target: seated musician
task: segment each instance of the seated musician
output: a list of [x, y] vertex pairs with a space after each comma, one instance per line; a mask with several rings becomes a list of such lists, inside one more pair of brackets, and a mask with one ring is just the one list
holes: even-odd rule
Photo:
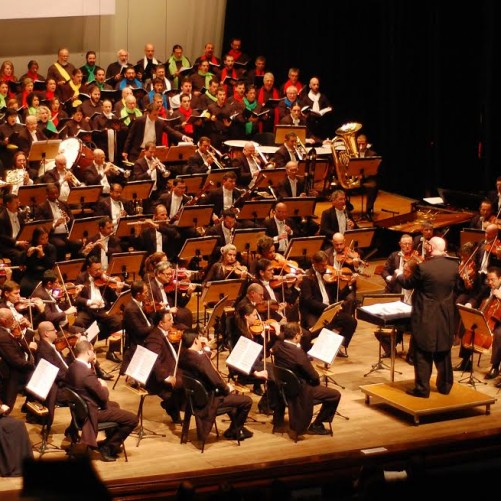
[[325, 275], [328, 268], [328, 258], [324, 251], [318, 251], [312, 257], [312, 267], [305, 272], [300, 287], [299, 307], [300, 309], [302, 326], [308, 329], [312, 327], [327, 306], [339, 301], [343, 301], [343, 307], [336, 315], [332, 321], [326, 326], [329, 329], [338, 331], [340, 335], [344, 337], [343, 343], [344, 351], [340, 350], [337, 356], [347, 357], [347, 349], [357, 326], [357, 321], [351, 313], [353, 308], [351, 302], [344, 303], [344, 299], [350, 295], [350, 285], [340, 289], [336, 280], [331, 282], [329, 273], [328, 275], [329, 279], [325, 280]]
[[[122, 201], [122, 197], [123, 185], [114, 181], [110, 186], [109, 197], [103, 197], [97, 202], [94, 214], [104, 216], [111, 218], [115, 233], [117, 229], [120, 219], [134, 214], [134, 209], [132, 201]], [[125, 251], [129, 246], [122, 245]]]
[[141, 276], [143, 280], [147, 283], [151, 281], [154, 277], [154, 272], [156, 265], [162, 261], [168, 261], [167, 255], [162, 251], [156, 251], [146, 256], [141, 269]]
[[285, 166], [289, 161], [297, 161], [301, 159], [297, 149], [297, 134], [294, 132], [286, 132], [284, 139], [284, 143], [278, 149], [274, 154], [272, 159], [277, 169]]
[[429, 241], [434, 235], [434, 230], [433, 226], [430, 222], [424, 221], [421, 225], [421, 233], [415, 236], [413, 240], [413, 247], [420, 256], [423, 260], [430, 256], [431, 251], [431, 247]]
[[125, 184], [127, 180], [122, 169], [120, 169], [115, 165], [110, 162], [105, 162], [105, 152], [98, 148], [93, 149], [93, 161], [89, 166], [82, 170], [81, 177], [82, 181], [88, 186], [100, 185], [103, 187], [102, 194], [105, 195], [110, 195], [110, 188], [111, 184], [116, 183]]
[[[485, 340], [488, 344], [492, 343], [491, 361], [491, 368], [484, 378], [488, 380], [497, 378], [500, 372], [501, 360], [501, 322], [499, 313], [501, 306], [501, 268], [494, 266], [487, 267], [487, 274], [486, 283], [482, 285], [477, 294], [468, 298], [464, 306], [477, 309], [483, 312], [493, 338]], [[469, 336], [463, 335], [462, 348], [466, 339], [467, 346], [476, 345], [483, 346], [482, 339], [478, 339], [473, 338], [470, 331]], [[464, 364], [464, 370], [471, 369], [468, 365], [468, 358], [471, 354], [471, 349], [467, 350], [462, 350], [459, 355], [463, 357], [459, 365]], [[494, 385], [501, 389], [501, 380]]]
[[271, 211], [271, 215], [263, 220], [262, 226], [266, 229], [266, 235], [272, 237], [277, 251], [284, 255], [291, 239], [300, 235], [300, 230], [296, 225], [296, 221], [292, 218], [288, 217], [287, 206], [284, 202], [278, 202]]
[[166, 309], [170, 311], [174, 318], [174, 325], [177, 329], [184, 330], [192, 327], [193, 323], [193, 315], [190, 309], [186, 306], [190, 300], [192, 292], [195, 290], [194, 284], [184, 285], [179, 285], [180, 280], [175, 281], [175, 277], [176, 269], [167, 261], [162, 261], [155, 267], [155, 278], [147, 282], [149, 293], [149, 298], [154, 302], [158, 309]]
[[357, 228], [357, 226], [350, 214], [349, 202], [347, 201], [346, 194], [343, 190], [335, 190], [330, 197], [332, 207], [323, 211], [321, 215], [320, 230], [320, 234], [325, 236], [325, 241], [322, 247], [324, 250], [331, 246], [331, 243], [333, 234], [339, 232], [344, 234], [345, 231]]
[[248, 188], [246, 187], [252, 188], [259, 173], [266, 167], [262, 158], [258, 156], [255, 144], [251, 141], [246, 141], [242, 150], [242, 155], [237, 158], [233, 163], [233, 166], [238, 168], [238, 177], [237, 184], [242, 187]]
[[220, 252], [221, 256], [219, 260], [215, 262], [210, 266], [204, 279], [204, 283], [215, 281], [234, 279], [247, 278], [249, 274], [246, 266], [241, 264], [237, 259], [237, 254], [238, 254], [236, 246], [230, 243], [225, 245], [220, 248]]
[[[98, 256], [90, 256], [87, 261], [86, 270], [80, 273], [76, 280], [76, 284], [84, 284], [74, 301], [78, 311], [74, 325], [85, 329], [88, 329], [95, 320], [99, 327], [99, 339], [106, 339], [112, 334], [122, 329], [122, 320], [119, 314], [108, 314], [107, 312], [116, 300], [124, 284], [120, 282], [113, 283], [111, 277], [106, 276]], [[116, 343], [109, 343], [106, 358], [116, 363], [122, 362], [114, 350], [119, 347], [112, 345]], [[113, 379], [112, 375], [106, 379]]]
[[478, 250], [475, 257], [479, 273], [486, 274], [488, 266], [497, 266], [501, 267], [501, 241], [498, 237], [499, 230], [497, 224], [493, 223], [489, 223], [485, 229], [485, 239], [480, 242]]
[[291, 106], [289, 114], [285, 114], [280, 120], [280, 125], [306, 126], [306, 136], [305, 143], [310, 145], [317, 144], [322, 144], [323, 139], [315, 136], [312, 132], [308, 126], [309, 122], [306, 117], [301, 110], [301, 105], [297, 102]]
[[286, 176], [278, 185], [275, 191], [279, 200], [283, 198], [298, 197], [305, 197], [308, 195], [305, 191], [305, 180], [297, 175], [299, 170], [297, 161], [290, 161], [285, 164]]
[[18, 195], [20, 186], [34, 185], [34, 181], [30, 177], [30, 175], [27, 169], [27, 155], [22, 151], [17, 151], [13, 157], [13, 165], [8, 167], [5, 173], [5, 180], [12, 185], [10, 192]]
[[112, 219], [107, 216], [103, 216], [98, 222], [98, 232], [90, 237], [80, 251], [81, 256], [86, 258], [95, 257], [99, 260], [104, 270], [108, 269], [109, 262], [113, 254], [122, 252], [121, 242], [120, 238], [114, 236], [114, 227]]
[[212, 255], [210, 258], [209, 266], [210, 265], [218, 261], [221, 255], [221, 249], [225, 246], [233, 243], [235, 230], [243, 227], [241, 223], [237, 219], [236, 213], [230, 209], [226, 209], [222, 211], [221, 220], [207, 230], [205, 234], [207, 236], [217, 236], [218, 238]]
[[469, 226], [471, 228], [480, 229], [485, 230], [486, 226], [490, 223], [496, 223], [496, 215], [493, 202], [488, 199], [484, 199], [480, 204], [479, 209], [479, 213], [471, 219]]
[[68, 196], [72, 187], [80, 186], [81, 183], [72, 171], [72, 168], [67, 166], [67, 159], [63, 153], [58, 153], [54, 159], [55, 163], [54, 168], [47, 170], [45, 174], [42, 177], [42, 182], [56, 184], [59, 186], [59, 193], [58, 200], [65, 202], [68, 198]]
[[221, 168], [217, 164], [217, 160], [213, 153], [210, 151], [211, 143], [210, 139], [206, 136], [201, 136], [198, 141], [197, 145], [197, 149], [193, 155], [188, 158], [187, 174], [196, 174], [205, 173], [213, 169]]

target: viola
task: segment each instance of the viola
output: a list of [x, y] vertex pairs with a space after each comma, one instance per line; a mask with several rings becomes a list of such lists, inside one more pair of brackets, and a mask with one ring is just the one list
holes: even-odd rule
[[331, 265], [327, 265], [326, 270], [322, 277], [325, 283], [332, 284], [338, 282], [340, 289], [343, 289], [351, 281], [354, 274], [353, 270], [347, 267], [344, 267], [338, 270]]
[[259, 313], [266, 313], [269, 311], [267, 310], [274, 311], [278, 311], [280, 306], [278, 302], [274, 300], [266, 300], [259, 303], [256, 306], [256, 308]]
[[173, 328], [172, 328], [168, 331], [167, 336], [168, 338], [171, 343], [179, 343], [182, 337], [183, 333], [183, 331], [179, 329]]
[[257, 319], [253, 324], [249, 326], [249, 330], [253, 335], [257, 336], [262, 334], [265, 330], [269, 330], [269, 332], [275, 334], [275, 329], [273, 325], [274, 321], [270, 319], [264, 321]]
[[283, 270], [283, 272], [287, 274], [301, 272], [299, 273], [304, 273], [304, 270], [301, 269], [296, 261], [288, 260], [281, 260], [273, 259], [272, 264], [273, 268], [279, 270]]
[[56, 349], [60, 352], [63, 352], [66, 348], [70, 349], [74, 348], [78, 341], [79, 337], [79, 336], [75, 334], [73, 335], [63, 335], [59, 337], [54, 341], [54, 345]]
[[270, 282], [270, 287], [273, 289], [279, 288], [283, 285], [291, 285], [296, 283], [298, 279], [297, 275], [296, 275], [292, 273], [288, 273], [290, 274], [280, 275], [275, 275], [271, 281]]

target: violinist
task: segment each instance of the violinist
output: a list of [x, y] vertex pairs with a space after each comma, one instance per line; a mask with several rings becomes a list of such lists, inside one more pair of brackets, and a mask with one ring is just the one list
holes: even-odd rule
[[41, 321], [38, 327], [38, 334], [40, 341], [37, 349], [35, 353], [35, 360], [37, 365], [42, 358], [58, 368], [58, 372], [51, 388], [46, 398], [42, 402], [47, 408], [49, 412], [46, 423], [49, 432], [53, 422], [56, 403], [64, 403], [65, 397], [64, 389], [65, 387], [65, 379], [68, 368], [68, 365], [71, 360], [66, 360], [60, 352], [56, 348], [54, 344], [58, 336], [58, 332], [53, 323], [49, 321]]
[[0, 371], [3, 377], [3, 382], [0, 386], [0, 400], [6, 405], [12, 410], [16, 402], [18, 393], [27, 383], [35, 367], [33, 353], [37, 347], [36, 343], [30, 342], [19, 334], [18, 325], [10, 308], [0, 307]]
[[489, 223], [485, 229], [485, 238], [480, 245], [476, 257], [479, 273], [486, 274], [489, 266], [501, 266], [501, 241], [498, 237], [498, 232], [499, 232], [497, 224]]
[[206, 231], [206, 236], [217, 236], [218, 238], [210, 259], [210, 264], [214, 263], [219, 260], [221, 253], [221, 248], [228, 244], [233, 244], [235, 230], [242, 228], [242, 224], [238, 221], [235, 213], [229, 209], [224, 209], [221, 220]]
[[268, 259], [274, 263], [278, 267], [287, 262], [284, 256], [276, 251], [276, 246], [273, 240], [274, 239], [266, 234], [258, 239], [256, 246], [257, 253], [256, 258], [251, 264], [250, 268], [251, 272], [255, 273], [255, 269], [257, 264], [257, 261], [262, 258]]
[[434, 235], [434, 230], [433, 226], [430, 222], [424, 221], [421, 225], [421, 234], [414, 237], [413, 242], [413, 247], [420, 256], [421, 256], [422, 261], [430, 256], [431, 248], [429, 241]]
[[72, 300], [64, 285], [59, 283], [56, 273], [51, 270], [46, 270], [43, 275], [41, 282], [36, 288], [32, 294], [32, 298], [38, 298], [44, 302], [45, 306], [43, 314], [43, 319], [50, 322], [56, 327], [59, 333], [61, 328], [72, 334], [78, 334], [83, 333], [84, 329], [73, 324], [76, 319], [77, 309], [72, 303]]
[[204, 283], [223, 280], [234, 279], [247, 279], [250, 275], [246, 266], [241, 264], [237, 259], [237, 249], [235, 245], [231, 244], [227, 244], [220, 248], [221, 256], [220, 260], [211, 265], [204, 279]]
[[146, 257], [144, 261], [141, 275], [146, 284], [154, 278], [154, 272], [156, 265], [162, 261], [167, 261], [167, 255], [162, 250], [158, 252], [154, 252]]
[[149, 297], [157, 307], [156, 309], [167, 309], [172, 313], [175, 327], [181, 330], [193, 327], [193, 315], [190, 309], [186, 307], [195, 288], [194, 284], [179, 286], [180, 280], [176, 281], [175, 275], [176, 271], [170, 262], [166, 261], [161, 261], [155, 269], [155, 278], [147, 283]]
[[[492, 334], [492, 342], [491, 365], [489, 372], [485, 376], [485, 380], [494, 379], [498, 377], [500, 371], [501, 361], [501, 268], [496, 266], [492, 266], [487, 269], [486, 283], [480, 289], [476, 295], [469, 297], [464, 306], [478, 309], [483, 312]], [[463, 365], [465, 371], [470, 369], [469, 364], [471, 351], [460, 350], [461, 361], [459, 365]], [[501, 389], [501, 380], [495, 386]]]
[[145, 306], [148, 300], [148, 289], [142, 279], [132, 283], [131, 288], [131, 299], [126, 305], [123, 314], [123, 323], [125, 334], [125, 347], [123, 361], [120, 370], [121, 374], [125, 374], [128, 365], [133, 356], [138, 345], [143, 346], [145, 338], [150, 334], [153, 329], [153, 324], [150, 317], [145, 310]]
[[[325, 281], [324, 276], [329, 266], [327, 254], [322, 251], [318, 251], [312, 257], [312, 267], [306, 271], [300, 286], [299, 309], [300, 309], [302, 326], [308, 329], [313, 326], [326, 307], [338, 301], [343, 299], [335, 282]], [[357, 321], [350, 311], [351, 306], [348, 301], [346, 312], [344, 303], [342, 309], [337, 313], [332, 322], [325, 326], [329, 329], [338, 331], [340, 335], [344, 337], [343, 344], [344, 350], [338, 351], [338, 356], [347, 357], [347, 349], [355, 331], [357, 325]]]
[[32, 341], [35, 333], [33, 329], [43, 319], [43, 315], [45, 304], [41, 301], [37, 299], [31, 299], [22, 298], [20, 294], [20, 287], [18, 283], [14, 281], [6, 281], [3, 285], [0, 306], [10, 309], [24, 337]]
[[184, 392], [182, 382], [182, 370], [178, 367], [179, 349], [179, 345], [172, 344], [169, 338], [169, 334], [172, 330], [174, 326], [173, 317], [172, 313], [164, 309], [156, 312], [153, 316], [153, 327], [144, 340], [144, 347], [158, 355], [145, 387], [150, 393], [158, 395], [161, 399], [161, 406], [172, 420], [173, 424], [178, 425], [182, 424], [180, 413], [184, 400]]
[[323, 247], [324, 250], [331, 246], [332, 238], [334, 234], [339, 232], [343, 234], [347, 230], [358, 228], [350, 213], [349, 204], [346, 197], [346, 193], [342, 190], [335, 190], [330, 196], [332, 207], [323, 211], [321, 215], [320, 230], [320, 234], [325, 236], [325, 241]]
[[[122, 318], [117, 314], [108, 314], [107, 312], [116, 300], [119, 287], [115, 289], [107, 284], [101, 262], [96, 256], [92, 256], [87, 260], [86, 271], [81, 273], [77, 278], [76, 283], [84, 285], [76, 297], [75, 302], [78, 312], [74, 325], [87, 329], [95, 320], [98, 324], [100, 333], [99, 338], [106, 339], [112, 334], [122, 329]], [[122, 361], [115, 352], [113, 343], [109, 343], [106, 358], [115, 363], [119, 363]], [[106, 284], [101, 286], [101, 280]]]

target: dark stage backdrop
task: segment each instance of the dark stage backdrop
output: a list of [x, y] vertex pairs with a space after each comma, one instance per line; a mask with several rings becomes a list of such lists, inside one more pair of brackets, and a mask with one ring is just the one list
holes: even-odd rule
[[279, 85], [286, 80], [289, 66], [299, 66], [301, 82], [306, 83], [313, 74], [320, 77], [321, 91], [327, 94], [335, 109], [326, 122], [326, 134], [334, 137], [336, 128], [348, 121], [359, 121], [377, 152], [382, 155], [381, 184], [383, 188], [417, 198], [437, 195], [436, 187], [470, 192], [494, 189], [496, 176], [501, 175], [499, 147], [499, 109], [499, 70], [501, 55], [496, 0], [479, 0], [460, 10], [458, 4], [439, 0], [412, 2], [374, 0], [313, 2], [302, 2], [299, 9], [292, 8], [290, 2], [263, 0], [228, 0], [223, 49], [228, 50], [231, 36], [241, 37], [243, 51], [254, 57], [261, 54], [267, 56], [267, 69], [272, 71]]

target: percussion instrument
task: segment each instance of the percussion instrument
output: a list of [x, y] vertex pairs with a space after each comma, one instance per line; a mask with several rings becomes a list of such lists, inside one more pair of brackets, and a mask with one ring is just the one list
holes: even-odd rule
[[67, 161], [67, 168], [71, 169], [77, 165], [82, 169], [89, 167], [93, 161], [93, 150], [87, 146], [78, 138], [69, 138], [61, 141], [59, 148], [59, 152], [65, 156]]

